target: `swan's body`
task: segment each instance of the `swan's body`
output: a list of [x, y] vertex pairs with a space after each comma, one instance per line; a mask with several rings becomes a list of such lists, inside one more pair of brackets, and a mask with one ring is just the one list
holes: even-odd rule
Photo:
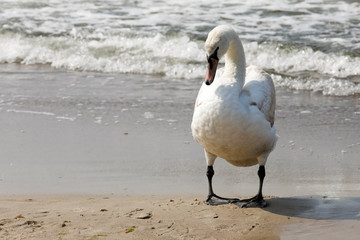
[[[264, 166], [268, 156], [275, 146], [277, 138], [276, 131], [274, 127], [275, 99], [275, 91], [272, 79], [267, 73], [253, 66], [246, 68], [244, 52], [240, 39], [232, 28], [228, 26], [218, 26], [209, 33], [206, 43], [209, 65], [205, 81], [199, 91], [195, 106], [192, 124], [192, 133], [194, 138], [204, 149], [210, 175], [216, 157], [222, 158], [236, 166], [251, 166], [259, 163], [265, 177]], [[225, 71], [221, 77], [215, 79], [216, 68], [218, 60], [225, 55]], [[210, 187], [208, 203], [212, 195], [218, 197], [212, 192], [211, 181], [212, 175], [208, 182]], [[261, 184], [262, 189], [262, 181], [260, 176]]]

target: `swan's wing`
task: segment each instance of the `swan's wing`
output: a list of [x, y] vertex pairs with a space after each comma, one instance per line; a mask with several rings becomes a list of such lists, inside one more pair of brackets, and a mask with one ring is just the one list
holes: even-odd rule
[[243, 90], [249, 93], [250, 100], [250, 104], [255, 105], [258, 107], [260, 111], [264, 114], [266, 118], [270, 123], [272, 127], [274, 123], [276, 99], [275, 94], [275, 88], [271, 76], [262, 70], [258, 68], [253, 66], [249, 66], [246, 70], [246, 76], [244, 85]]

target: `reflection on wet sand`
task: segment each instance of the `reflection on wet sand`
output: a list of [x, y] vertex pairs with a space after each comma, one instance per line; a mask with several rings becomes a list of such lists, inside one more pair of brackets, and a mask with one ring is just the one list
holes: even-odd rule
[[283, 231], [281, 235], [281, 240], [308, 239], [324, 240], [339, 239], [355, 240], [359, 239], [360, 233], [360, 197], [346, 197], [336, 198], [320, 196], [303, 196], [299, 197], [279, 198], [268, 199], [270, 206], [264, 210], [273, 213], [291, 217], [301, 218], [300, 222], [286, 225], [283, 226]]
[[291, 217], [295, 217], [319, 220], [360, 220], [360, 197], [347, 197], [337, 198], [317, 196], [303, 196], [299, 197], [277, 198], [268, 199], [269, 207], [264, 210], [274, 213]]

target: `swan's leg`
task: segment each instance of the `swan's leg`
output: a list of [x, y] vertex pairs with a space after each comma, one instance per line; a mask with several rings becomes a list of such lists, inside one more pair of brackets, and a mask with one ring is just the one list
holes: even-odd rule
[[242, 207], [246, 208], [249, 207], [262, 207], [260, 208], [266, 207], [267, 204], [263, 198], [262, 192], [263, 184], [264, 179], [266, 174], [265, 173], [265, 166], [260, 164], [258, 172], [259, 180], [260, 180], [258, 194], [255, 196], [249, 199], [245, 199], [240, 201], [242, 202], [246, 202]]
[[207, 173], [206, 173], [208, 180], [209, 192], [208, 197], [206, 201], [206, 203], [207, 201], [208, 203], [211, 198], [211, 197], [215, 195], [213, 191], [212, 183], [212, 179], [214, 174], [213, 166], [208, 166], [207, 169]]
[[[207, 198], [205, 202], [205, 204], [212, 205], [217, 205], [231, 203], [235, 203], [240, 201], [239, 199], [235, 198], [224, 198], [216, 195], [213, 190], [212, 183], [212, 179], [214, 175], [214, 173], [213, 166], [208, 166], [206, 176], [207, 174], [209, 189], [209, 193]], [[220, 201], [218, 201], [214, 200], [216, 199]]]

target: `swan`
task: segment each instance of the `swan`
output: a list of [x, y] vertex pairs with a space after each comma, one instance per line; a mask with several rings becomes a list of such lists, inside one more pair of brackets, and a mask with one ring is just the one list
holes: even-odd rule
[[[207, 56], [208, 66], [205, 79], [199, 91], [195, 104], [191, 127], [193, 137], [204, 149], [207, 166], [207, 174], [209, 189], [209, 193], [205, 203], [211, 205], [216, 205], [220, 202], [231, 203], [243, 202], [242, 207], [265, 207], [266, 203], [262, 194], [263, 183], [265, 176], [265, 165], [269, 155], [274, 148], [278, 138], [274, 124], [276, 98], [274, 85], [271, 76], [262, 70], [254, 66], [246, 67], [244, 49], [238, 36], [231, 26], [219, 25], [209, 32], [205, 45]], [[245, 167], [259, 164], [258, 175], [260, 183], [258, 193], [255, 197], [249, 199], [227, 198], [220, 197], [213, 192], [212, 179], [214, 175], [213, 165], [217, 157], [222, 158], [234, 166]], [[215, 77], [218, 62], [225, 55], [225, 63], [224, 72], [221, 77]]]

